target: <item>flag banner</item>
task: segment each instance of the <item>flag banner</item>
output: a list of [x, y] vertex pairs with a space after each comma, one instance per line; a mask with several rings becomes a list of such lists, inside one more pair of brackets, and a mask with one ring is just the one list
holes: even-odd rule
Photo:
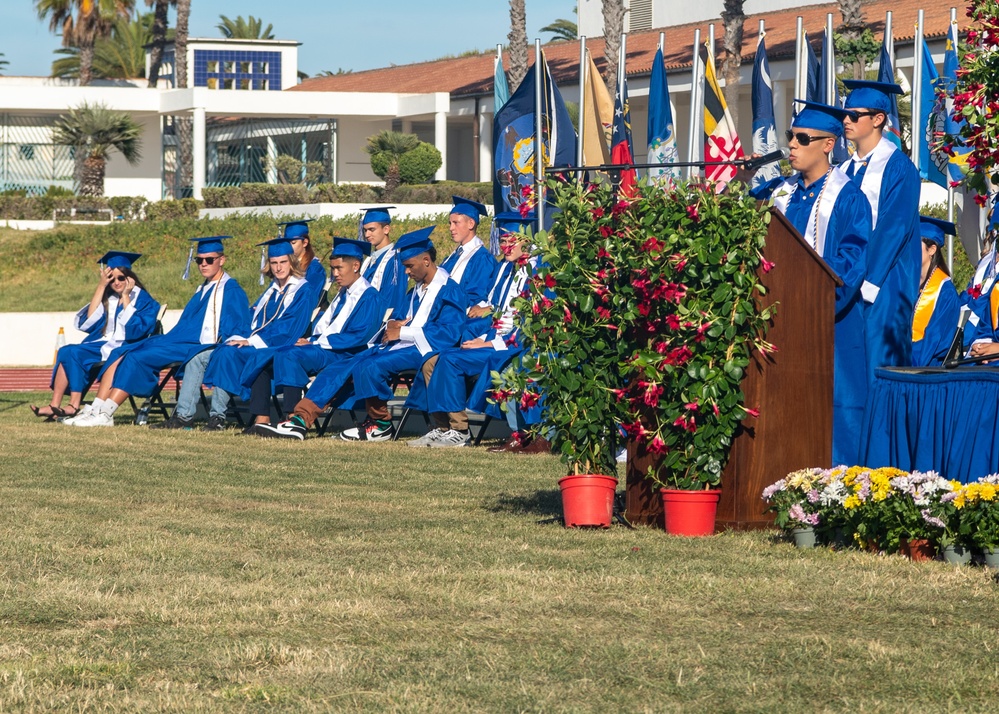
[[807, 55], [807, 65], [806, 100], [821, 103], [825, 103], [824, 86], [821, 82], [822, 67], [820, 62], [816, 56], [812, 47], [808, 40], [807, 33], [803, 34]]
[[506, 75], [503, 67], [502, 54], [498, 53], [494, 61], [494, 114], [499, 112], [509, 99], [509, 90]]
[[921, 42], [922, 69], [922, 83], [920, 95], [920, 116], [916, 126], [920, 141], [918, 157], [918, 168], [922, 179], [946, 188], [949, 183], [947, 173], [948, 156], [943, 151], [935, 151], [933, 146], [946, 127], [946, 104], [943, 100], [944, 95], [938, 93], [941, 81], [926, 43]]
[[[627, 89], [627, 80], [623, 79], [615, 100], [613, 130], [611, 144], [611, 161], [615, 164], [629, 164], [634, 163], [630, 118], [630, 110]], [[621, 172], [620, 190], [622, 194], [629, 197], [635, 194], [637, 179], [637, 173], [635, 169], [629, 169]]]
[[[943, 94], [937, 98], [944, 102], [945, 110], [945, 132], [952, 136], [958, 136], [964, 123], [963, 118], [955, 117], [953, 109], [953, 100], [957, 79], [957, 71], [959, 67], [957, 30], [956, 23], [952, 23], [949, 30], [946, 45], [941, 83]], [[952, 145], [953, 155], [949, 156], [948, 172], [950, 181], [961, 181], [968, 174], [967, 161], [970, 150], [960, 142], [956, 142]]]
[[[674, 164], [678, 158], [672, 111], [662, 48], [659, 48], [654, 59], [651, 73], [649, 93], [648, 126], [647, 134], [648, 140], [648, 164]], [[679, 172], [675, 169], [649, 169], [648, 176], [655, 179], [666, 177], [673, 179], [679, 178]]]
[[[897, 105], [897, 95], [891, 94], [889, 98], [891, 110], [887, 117], [887, 125], [884, 131], [883, 135], [895, 144], [900, 149], [902, 145], [901, 141], [900, 126]], [[888, 51], [885, 38], [881, 47], [879, 67], [877, 81], [885, 83], [897, 84], [895, 77], [891, 60]]]
[[[704, 121], [705, 147], [704, 158], [705, 162], [731, 161], [744, 158], [744, 154], [739, 137], [726, 104], [716, 76], [713, 58], [709, 54], [705, 66], [704, 99]], [[738, 168], [732, 165], [705, 166], [705, 178], [718, 183], [717, 190], [721, 191], [726, 183], [734, 177]]]
[[584, 125], [582, 129], [583, 153], [584, 165], [590, 166], [610, 163], [610, 142], [613, 129], [614, 104], [602, 78], [587, 49], [587, 74], [584, 87]]
[[[535, 179], [535, 101], [536, 73], [533, 65], [518, 88], [494, 118], [493, 126], [494, 148], [494, 204], [496, 212], [522, 209], [525, 214], [531, 207], [525, 200], [525, 195], [533, 191]], [[542, 159], [543, 167], [574, 165], [576, 157], [576, 134], [562, 98], [552, 79], [542, 52]]]
[[[762, 36], [757, 47], [752, 76], [752, 110], [753, 122], [752, 149], [755, 154], [764, 155], [778, 150], [778, 146], [773, 101], [773, 86], [766, 53], [765, 41]], [[779, 163], [775, 162], [763, 166], [756, 172], [751, 180], [751, 186], [755, 188], [778, 177], [781, 173]]]

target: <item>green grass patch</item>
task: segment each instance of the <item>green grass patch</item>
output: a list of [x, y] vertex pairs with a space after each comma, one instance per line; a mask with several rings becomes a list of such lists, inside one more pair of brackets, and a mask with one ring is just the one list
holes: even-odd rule
[[404, 444], [346, 444], [327, 439], [276, 443], [236, 433], [160, 432], [132, 426], [83, 430], [35, 421], [25, 406], [45, 395], [0, 394], [0, 449], [7, 459], [0, 485], [0, 710], [246, 711], [808, 711], [994, 711], [999, 682], [995, 656], [999, 591], [989, 571], [852, 552], [799, 551], [768, 533], [728, 533], [705, 539], [674, 538], [652, 529], [567, 530], [558, 525], [560, 463], [553, 457], [495, 456], [480, 448], [454, 451], [408, 449]]

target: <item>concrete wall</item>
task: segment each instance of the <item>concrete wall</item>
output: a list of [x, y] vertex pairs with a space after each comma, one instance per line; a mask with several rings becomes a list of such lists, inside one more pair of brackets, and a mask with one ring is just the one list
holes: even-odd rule
[[[335, 219], [359, 215], [369, 204], [337, 203], [320, 203], [316, 204], [205, 209], [199, 210], [199, 218], [222, 218], [235, 215], [257, 215], [314, 217], [329, 216]], [[394, 217], [415, 219], [424, 217], [433, 218], [450, 212], [451, 204], [401, 204], [391, 212]]]
[[339, 182], [368, 182], [381, 180], [372, 172], [370, 165], [370, 155], [364, 151], [368, 137], [383, 131], [392, 130], [392, 120], [380, 121], [365, 121], [357, 119], [346, 120], [340, 119], [338, 123], [337, 138], [337, 178]]
[[119, 152], [113, 150], [106, 166], [105, 181], [105, 196], [142, 196], [151, 201], [158, 201], [162, 199], [161, 160], [162, 155], [160, 134], [161, 118], [156, 114], [134, 114], [133, 117], [142, 127], [141, 157], [135, 166], [129, 164]]

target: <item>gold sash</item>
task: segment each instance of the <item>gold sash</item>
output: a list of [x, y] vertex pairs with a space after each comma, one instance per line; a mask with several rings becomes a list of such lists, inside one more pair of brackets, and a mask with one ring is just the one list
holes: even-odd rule
[[[927, 326], [933, 314], [942, 285], [950, 278], [942, 269], [936, 268], [927, 281], [920, 294], [915, 307], [913, 322], [913, 333], [912, 342], [922, 341]], [[999, 303], [993, 302], [993, 325], [995, 322]]]

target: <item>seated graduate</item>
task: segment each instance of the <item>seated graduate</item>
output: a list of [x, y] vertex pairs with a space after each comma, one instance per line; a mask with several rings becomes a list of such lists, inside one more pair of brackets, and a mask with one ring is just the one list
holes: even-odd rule
[[177, 324], [168, 333], [151, 337], [138, 343], [123, 345], [112, 352], [99, 375], [100, 387], [96, 399], [77, 416], [62, 423], [84, 427], [113, 426], [115, 410], [131, 395], [150, 396], [158, 384], [159, 372], [169, 364], [177, 362], [185, 363], [187, 369], [180, 396], [194, 405], [196, 397], [185, 397], [185, 391], [199, 393], [207, 360], [192, 366], [192, 358], [237, 334], [246, 334], [249, 330], [249, 307], [246, 295], [235, 279], [223, 270], [225, 260], [223, 242], [231, 235], [189, 239], [197, 245], [196, 263], [204, 281], [184, 309]]
[[388, 310], [404, 310], [407, 303], [408, 279], [390, 237], [391, 229], [391, 217], [388, 211], [395, 206], [366, 208], [361, 219], [361, 231], [364, 238], [370, 245], [370, 254], [365, 257], [361, 269], [361, 276], [378, 291], [382, 315]]
[[919, 296], [916, 302], [912, 331], [912, 360], [914, 366], [938, 366], [943, 363], [954, 337], [960, 317], [960, 304], [957, 293], [950, 276], [942, 252], [946, 235], [957, 235], [954, 223], [920, 215], [920, 231], [922, 239], [922, 276]]
[[[353, 357], [367, 348], [367, 344], [380, 327], [383, 315], [378, 291], [361, 276], [362, 261], [371, 252], [369, 242], [335, 237], [330, 261], [331, 273], [339, 289], [331, 304], [318, 319], [309, 338], [300, 338], [293, 346], [258, 352], [253, 361], [245, 367], [241, 378], [244, 391], [249, 389], [253, 423], [246, 431], [260, 436], [303, 439], [308, 430], [344, 383], [341, 373], [349, 373], [349, 363]], [[272, 380], [276, 387], [283, 388], [285, 408], [294, 405], [289, 420], [270, 426], [270, 401]], [[303, 399], [303, 391], [311, 376], [317, 377]]]
[[492, 285], [495, 272], [498, 268], [498, 263], [485, 247], [476, 234], [481, 216], [487, 215], [486, 207], [481, 203], [453, 195], [453, 206], [449, 218], [449, 229], [451, 236], [457, 247], [439, 266], [458, 284], [467, 295], [468, 307], [475, 305], [486, 298]]
[[797, 173], [781, 181], [773, 193], [774, 204], [842, 280], [844, 284], [836, 289], [833, 403], [833, 464], [854, 465], [859, 457], [857, 436], [861, 431], [868, 386], [866, 370], [865, 327], [861, 287], [865, 279], [867, 245], [872, 229], [870, 205], [858, 186], [844, 172], [831, 169], [829, 156], [843, 131], [842, 121], [846, 112], [841, 108], [795, 99], [803, 105], [786, 134], [790, 150], [790, 163]]
[[[149, 294], [132, 268], [134, 262], [140, 258], [141, 254], [111, 250], [98, 261], [101, 265], [100, 275], [91, 302], [79, 310], [75, 317], [75, 327], [88, 334], [80, 344], [64, 345], [58, 352], [50, 386], [53, 392], [49, 405], [41, 408], [31, 405], [31, 410], [37, 416], [51, 420], [57, 417], [73, 417], [79, 412], [84, 391], [91, 383], [91, 372], [97, 365], [106, 360], [113, 350], [123, 344], [136, 342], [149, 336], [154, 330], [160, 306]], [[60, 407], [67, 390], [71, 400], [65, 409]]]
[[996, 249], [996, 244], [994, 241], [992, 248], [979, 261], [974, 274], [964, 291], [959, 294], [959, 298], [961, 305], [970, 311], [968, 324], [965, 330], [965, 347], [970, 346], [971, 338], [980, 322], [988, 322], [990, 309], [990, 297], [999, 275], [999, 253]]
[[279, 223], [278, 227], [282, 229], [280, 237], [288, 240], [293, 248], [295, 257], [304, 272], [304, 277], [308, 288], [314, 295], [312, 308], [316, 307], [327, 285], [327, 275], [322, 262], [316, 255], [311, 245], [311, 241], [308, 224], [314, 219], [301, 220]]
[[539, 257], [530, 257], [526, 251], [529, 236], [519, 230], [535, 221], [533, 215], [523, 219], [516, 211], [496, 215], [494, 222], [500, 236], [500, 248], [506, 259], [500, 266], [488, 297], [471, 308], [464, 324], [461, 347], [443, 349], [425, 363], [424, 370], [430, 374], [427, 390], [432, 429], [421, 438], [407, 442], [414, 447], [464, 447], [470, 442], [466, 402], [486, 401], [483, 395], [474, 394], [470, 398], [466, 388], [466, 378], [479, 378], [484, 370], [500, 370], [521, 352], [514, 344], [519, 323], [513, 300], [525, 290], [528, 281], [536, 270]]
[[[258, 298], [251, 308], [251, 320], [248, 333], [230, 336], [222, 346], [200, 353], [196, 359], [209, 358], [204, 374], [203, 384], [214, 388], [209, 410], [209, 421], [202, 431], [220, 431], [225, 428], [226, 414], [232, 395], [238, 395], [245, 398], [240, 381], [243, 371], [262, 351], [292, 345], [307, 328], [314, 306], [313, 293], [310, 289], [288, 238], [275, 238], [258, 245], [267, 246], [267, 264], [262, 275], [271, 279], [269, 286]], [[179, 399], [177, 410], [171, 418], [150, 428], [191, 428], [197, 404], [182, 404]]]

